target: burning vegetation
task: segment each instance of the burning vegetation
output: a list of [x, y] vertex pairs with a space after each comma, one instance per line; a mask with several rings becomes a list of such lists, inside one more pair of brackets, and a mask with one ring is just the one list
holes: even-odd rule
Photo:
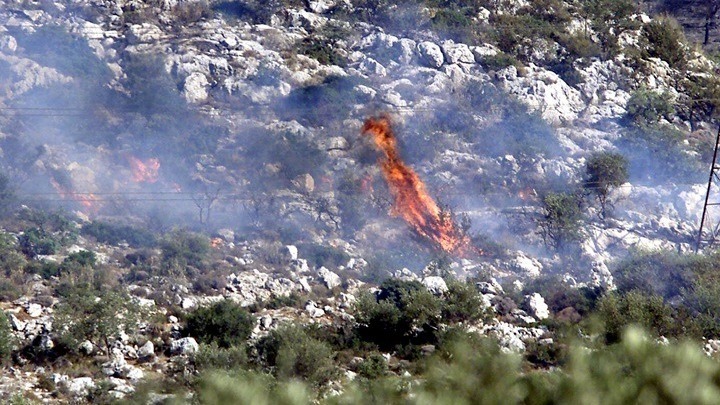
[[142, 160], [129, 154], [128, 159], [132, 171], [133, 181], [136, 183], [156, 183], [159, 178], [160, 161], [156, 158], [151, 158], [144, 160]]
[[375, 145], [383, 154], [379, 162], [385, 179], [394, 198], [394, 204], [392, 208], [392, 215], [400, 217], [408, 223], [414, 231], [437, 247], [446, 252], [463, 256], [482, 253], [473, 246], [469, 237], [455, 222], [450, 212], [441, 209], [427, 191], [425, 185], [415, 172], [402, 160], [398, 153], [397, 140], [392, 129], [390, 118], [384, 115], [379, 117], [373, 117], [366, 120], [362, 129], [363, 134], [372, 136]]

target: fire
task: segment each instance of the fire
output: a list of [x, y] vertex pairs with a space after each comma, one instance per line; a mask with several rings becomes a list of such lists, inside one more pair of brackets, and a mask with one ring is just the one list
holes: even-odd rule
[[375, 118], [370, 118], [365, 122], [362, 133], [372, 136], [376, 146], [384, 155], [380, 162], [385, 179], [394, 198], [394, 205], [392, 209], [392, 215], [400, 217], [408, 223], [414, 231], [446, 252], [462, 255], [466, 255], [473, 251], [481, 253], [471, 245], [470, 238], [459, 229], [448, 213], [443, 212], [428, 193], [424, 184], [413, 170], [402, 161], [397, 149], [397, 141], [392, 129], [389, 117], [383, 116]]
[[99, 209], [99, 198], [92, 193], [77, 193], [66, 189], [55, 180], [52, 178], [51, 183], [62, 199], [77, 202], [83, 207], [85, 213], [97, 213]]
[[144, 161], [129, 154], [128, 159], [132, 171], [133, 181], [137, 183], [145, 182], [150, 183], [154, 183], [158, 181], [159, 177], [160, 161], [156, 158], [150, 158]]

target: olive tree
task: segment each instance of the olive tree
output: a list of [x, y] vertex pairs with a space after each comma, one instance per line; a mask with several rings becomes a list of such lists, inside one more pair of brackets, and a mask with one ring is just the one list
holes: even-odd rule
[[607, 214], [607, 208], [612, 205], [609, 197], [612, 190], [627, 182], [629, 177], [628, 168], [628, 161], [623, 155], [613, 152], [598, 152], [589, 157], [586, 164], [586, 178], [584, 186], [587, 191], [595, 196], [600, 205], [600, 213], [601, 218], [605, 218]]

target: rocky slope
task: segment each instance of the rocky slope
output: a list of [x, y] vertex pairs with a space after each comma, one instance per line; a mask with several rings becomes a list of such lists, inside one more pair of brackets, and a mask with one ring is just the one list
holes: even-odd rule
[[[431, 29], [375, 25], [356, 17], [364, 9], [353, 1], [292, 2], [254, 14], [230, 3], [116, 0], [66, 2], [0, 1], [0, 143], [3, 166], [13, 179], [20, 203], [60, 205], [77, 213], [77, 222], [126, 218], [133, 223], [189, 224], [217, 234], [218, 267], [225, 270], [223, 285], [212, 294], [197, 293], [181, 283], [167, 286], [162, 300], [146, 298], [157, 294], [157, 284], [136, 282], [124, 287], [142, 304], [161, 315], [167, 339], [161, 342], [139, 329], [132, 340], [116, 342], [102, 371], [114, 385], [113, 395], [122, 396], [147, 374], [166, 372], [180, 358], [198, 347], [192, 338], [180, 338], [177, 318], [163, 305], [189, 310], [226, 297], [247, 306], [297, 292], [311, 293], [318, 286], [337, 292], [293, 309], [284, 308], [260, 313], [254, 334], [261, 334], [283, 319], [333, 323], [348, 320], [346, 310], [378, 254], [385, 260], [379, 275], [421, 280], [431, 291], [442, 295], [444, 283], [428, 262], [442, 255], [415, 238], [403, 222], [389, 216], [391, 199], [375, 164], [375, 153], [359, 132], [366, 116], [387, 112], [396, 123], [403, 153], [436, 197], [473, 221], [471, 231], [500, 244], [503, 254], [451, 259], [446, 270], [460, 278], [489, 277], [479, 288], [488, 307], [500, 305], [504, 285], [557, 273], [573, 286], [614, 286], [610, 268], [632, 250], [692, 251], [704, 199], [707, 146], [715, 134], [711, 124], [682, 110], [689, 93], [686, 77], [714, 75], [718, 66], [703, 53], [687, 47], [683, 68], [642, 52], [643, 26], [654, 21], [644, 13], [629, 17], [636, 25], [618, 35], [619, 51], [610, 57], [584, 57], [570, 64], [572, 75], [550, 69], [568, 50], [545, 38], [522, 38], [516, 49], [526, 58], [520, 63], [497, 63], [509, 54], [495, 43], [455, 39]], [[585, 218], [572, 256], [547, 248], [538, 222], [543, 218], [542, 196], [549, 191], [576, 188], [584, 182], [586, 158], [598, 151], [620, 151], [631, 157], [630, 181], [614, 189], [612, 217], [599, 220], [596, 204], [584, 204]], [[629, 143], [628, 103], [638, 90], [667, 94], [679, 107], [658, 121], [682, 134], [682, 141], [658, 152], [644, 143]], [[36, 278], [28, 289], [30, 295], [4, 304], [17, 337], [50, 346], [54, 303], [37, 304], [49, 282]], [[495, 334], [506, 348], [523, 351], [526, 341], [546, 338], [543, 329], [531, 326], [548, 315], [542, 296], [527, 296], [529, 311], [516, 310], [504, 320], [474, 326], [480, 333]], [[40, 399], [50, 396], [38, 387], [37, 375], [44, 375], [72, 394], [82, 396], [95, 383], [91, 377], [6, 369], [1, 391], [33, 390]], [[308, 265], [293, 245], [312, 243], [341, 251], [345, 261], [330, 268]], [[490, 28], [500, 16], [522, 13], [531, 3], [510, 0], [494, 2], [475, 17], [472, 23]], [[90, 239], [52, 259], [58, 261], [81, 248], [107, 254], [109, 263], [132, 252], [126, 247], [97, 244]], [[573, 12], [562, 25], [569, 36], [588, 31], [588, 18]], [[282, 240], [283, 252], [265, 248]], [[88, 342], [87, 354], [100, 349]]]

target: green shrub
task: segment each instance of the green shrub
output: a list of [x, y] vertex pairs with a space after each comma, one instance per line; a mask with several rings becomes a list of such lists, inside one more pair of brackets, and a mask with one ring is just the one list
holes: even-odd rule
[[180, 230], [175, 230], [165, 236], [161, 242], [162, 260], [162, 264], [163, 268], [167, 274], [177, 276], [186, 274], [188, 267], [198, 269], [205, 268], [210, 251], [210, 244], [208, 238], [202, 235], [192, 233]]
[[62, 243], [53, 235], [40, 228], [32, 228], [26, 230], [23, 234], [18, 237], [18, 242], [23, 253], [30, 258], [34, 258], [39, 255], [51, 255], [57, 253]]
[[17, 251], [18, 246], [14, 237], [6, 233], [0, 232], [0, 274], [2, 274], [6, 277], [10, 277], [13, 275], [22, 274], [23, 271], [28, 263], [24, 256]]
[[643, 26], [642, 32], [643, 38], [647, 41], [648, 45], [647, 51], [649, 56], [659, 58], [666, 62], [672, 67], [678, 69], [683, 69], [687, 63], [684, 46], [686, 42], [682, 27], [674, 20], [668, 17], [660, 17]]
[[388, 364], [384, 357], [378, 353], [370, 353], [357, 367], [357, 373], [362, 377], [369, 379], [376, 379], [385, 376], [388, 372]]
[[192, 355], [192, 362], [198, 372], [204, 372], [214, 370], [235, 370], [245, 368], [248, 364], [248, 358], [246, 345], [242, 344], [226, 348], [222, 348], [214, 343], [211, 344], [201, 344], [198, 351]]
[[11, 326], [7, 316], [4, 311], [0, 311], [0, 364], [4, 364], [8, 362], [15, 344], [15, 339], [13, 335]]
[[634, 126], [641, 128], [646, 128], [656, 126], [661, 119], [673, 116], [675, 112], [672, 97], [669, 93], [660, 93], [644, 89], [639, 89], [631, 94], [631, 97], [627, 104], [626, 108], [627, 112], [626, 117]]
[[228, 348], [243, 344], [249, 337], [255, 325], [255, 320], [246, 309], [235, 303], [229, 300], [222, 300], [210, 306], [200, 308], [189, 314], [186, 322], [185, 334], [197, 338], [199, 342], [207, 344], [215, 343], [221, 348]]
[[[413, 381], [393, 376], [382, 377], [369, 383], [365, 380], [348, 384], [339, 396], [325, 397], [321, 402], [333, 404], [394, 403], [462, 404], [479, 403], [495, 404], [516, 403], [540, 404], [555, 403], [579, 404], [610, 403], [679, 403], [712, 404], [720, 394], [720, 365], [691, 343], [673, 343], [659, 346], [652, 338], [635, 327], [625, 331], [619, 344], [610, 347], [594, 350], [581, 347], [570, 347], [566, 361], [560, 370], [526, 371], [519, 356], [502, 352], [496, 344], [487, 340], [461, 340], [433, 357], [418, 379]], [[243, 373], [239, 375], [217, 374], [206, 375], [200, 387], [199, 397], [202, 403], [217, 405], [228, 403], [307, 404], [313, 403], [306, 384], [277, 384], [266, 376], [255, 373]]]
[[487, 315], [480, 295], [474, 285], [454, 280], [447, 282], [448, 290], [443, 296], [441, 313], [444, 322], [473, 322], [479, 320]]
[[307, 259], [309, 264], [315, 267], [319, 267], [323, 266], [328, 267], [333, 267], [344, 266], [349, 261], [350, 257], [347, 253], [340, 249], [328, 246], [317, 244], [300, 244], [298, 247], [300, 254], [300, 256]]
[[54, 322], [57, 326], [58, 340], [62, 345], [73, 351], [77, 351], [81, 342], [88, 339], [100, 347], [104, 347], [109, 354], [113, 343], [123, 331], [132, 332], [142, 314], [140, 309], [128, 295], [123, 292], [112, 290], [98, 291], [86, 286], [70, 287], [63, 294], [65, 298], [56, 310]]
[[591, 155], [586, 162], [586, 179], [584, 183], [585, 189], [595, 195], [601, 207], [601, 217], [605, 218], [607, 214], [607, 208], [608, 204], [612, 205], [608, 198], [611, 191], [616, 188], [627, 182], [629, 178], [628, 167], [629, 162], [624, 156], [618, 153], [610, 152], [598, 152]]
[[565, 283], [557, 276], [542, 276], [530, 281], [523, 290], [522, 295], [537, 293], [543, 297], [552, 313], [555, 314], [567, 308], [573, 308], [580, 316], [586, 316], [595, 310], [597, 302], [603, 293], [602, 289], [598, 287], [588, 287], [574, 288]]
[[596, 33], [603, 56], [608, 59], [612, 58], [620, 51], [619, 38], [622, 33], [639, 27], [639, 22], [630, 18], [637, 13], [637, 5], [631, 0], [589, 0], [582, 2], [581, 9], [582, 13], [589, 18], [593, 31]]
[[301, 326], [287, 325], [272, 331], [269, 335], [258, 342], [257, 347], [261, 361], [265, 366], [270, 367], [279, 378], [301, 378], [315, 384], [322, 384], [330, 380], [335, 375], [335, 369], [332, 359], [332, 349], [325, 343], [313, 338]]
[[581, 208], [582, 200], [577, 194], [565, 193], [550, 193], [543, 198], [543, 204], [544, 214], [539, 224], [541, 233], [547, 245], [557, 249], [565, 248], [571, 243], [582, 239], [581, 225], [583, 217]]
[[95, 221], [83, 226], [81, 232], [85, 235], [93, 237], [99, 242], [116, 245], [122, 242], [127, 242], [130, 246], [137, 247], [151, 247], [155, 245], [156, 240], [154, 235], [150, 232], [146, 230], [135, 228], [131, 226]]
[[[686, 333], [689, 335], [697, 331], [695, 325], [682, 325], [677, 322], [675, 309], [666, 304], [661, 296], [653, 295], [645, 295], [638, 291], [631, 291], [624, 295], [614, 294], [608, 294], [599, 301], [598, 310], [605, 327], [605, 338], [607, 343], [614, 343], [620, 341], [621, 333], [630, 325], [636, 325], [649, 330], [656, 336], [675, 337], [681, 336]], [[692, 330], [686, 330], [687, 326]]]
[[358, 335], [365, 341], [376, 344], [381, 350], [391, 350], [412, 344], [419, 344], [432, 343], [437, 339], [435, 333], [441, 314], [441, 301], [434, 296], [417, 281], [403, 281], [396, 279], [388, 279], [381, 284], [377, 297], [367, 293], [359, 298], [355, 310], [355, 316], [358, 323]]

